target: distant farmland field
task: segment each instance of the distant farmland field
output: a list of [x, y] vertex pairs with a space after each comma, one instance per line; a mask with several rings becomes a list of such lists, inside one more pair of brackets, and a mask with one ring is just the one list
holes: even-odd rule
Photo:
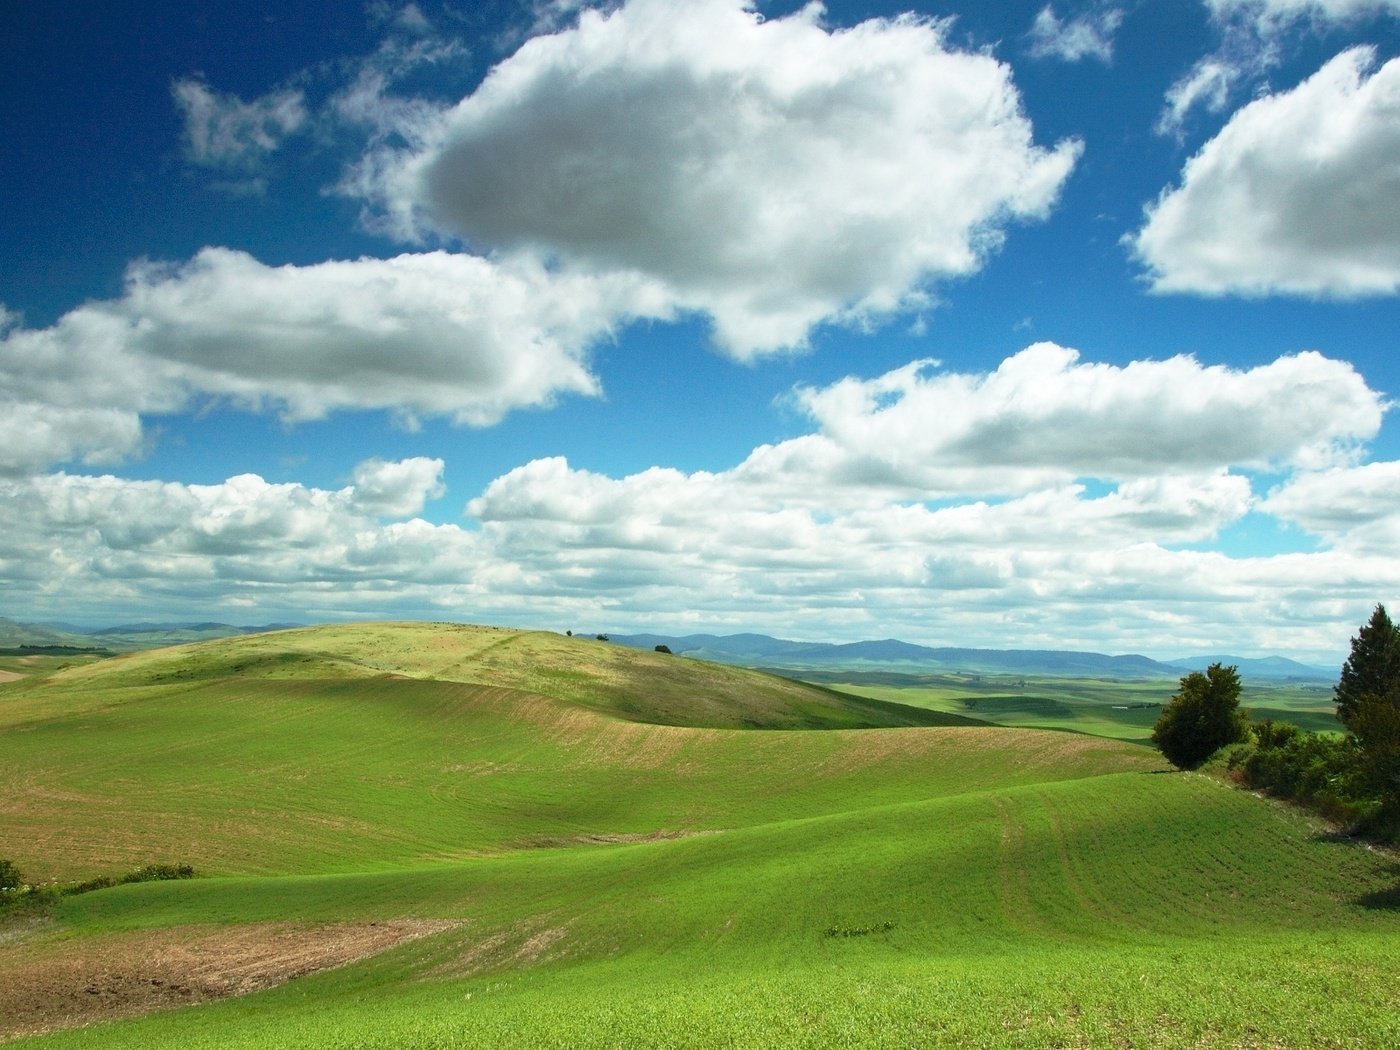
[[0, 1037], [42, 1047], [1392, 1046], [1400, 1043], [1400, 869], [1392, 858], [1337, 839], [1305, 817], [1202, 775], [1172, 773], [1152, 750], [1119, 738], [979, 724], [973, 719], [1058, 718], [1074, 698], [1043, 686], [991, 689], [973, 705], [901, 704], [899, 690], [873, 697], [559, 635], [435, 624], [383, 624], [297, 630], [143, 653], [55, 671], [31, 664], [0, 686], [0, 851], [34, 881], [70, 882], [159, 862], [193, 864], [200, 878], [129, 884], [0, 910]]
[[[838, 671], [818, 674], [798, 673], [799, 677], [843, 692], [945, 713], [974, 717], [997, 725], [1068, 730], [1147, 744], [1161, 707], [1177, 689], [1177, 682], [1169, 680], [1089, 678], [1031, 675], [855, 673]], [[1250, 681], [1246, 675], [1241, 703], [1255, 720], [1270, 719], [1292, 722], [1307, 730], [1339, 733], [1330, 686], [1319, 682]]]

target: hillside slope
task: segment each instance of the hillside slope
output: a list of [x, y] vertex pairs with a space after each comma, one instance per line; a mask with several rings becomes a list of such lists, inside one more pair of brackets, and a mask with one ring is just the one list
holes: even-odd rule
[[[702, 664], [549, 636], [435, 625], [373, 625], [288, 632], [124, 658], [0, 686], [0, 843], [31, 876], [70, 878], [160, 861], [193, 863], [208, 878], [125, 886], [67, 898], [28, 924], [0, 918], [0, 1039], [36, 1028], [6, 1027], [6, 989], [44, 989], [56, 1024], [100, 1022], [134, 1003], [132, 990], [171, 982], [168, 959], [179, 945], [200, 945], [186, 988], [222, 964], [226, 986], [256, 987], [250, 945], [280, 945], [295, 930], [323, 945], [381, 929], [422, 933], [394, 950], [243, 998], [40, 1037], [32, 1045], [52, 1048], [594, 1046], [1393, 1046], [1400, 1040], [1400, 929], [1394, 861], [1334, 839], [1296, 814], [1202, 776], [1169, 772], [1150, 749], [1076, 734], [969, 726], [759, 731], [640, 722], [636, 715], [703, 713], [738, 723], [869, 716], [830, 694], [708, 671]], [[230, 930], [243, 948], [219, 960]]]
[[929, 725], [977, 725], [978, 720], [854, 696], [742, 668], [677, 659], [666, 655], [548, 633], [451, 624], [381, 623], [292, 629], [126, 655], [71, 672], [53, 682], [56, 688], [170, 685], [185, 682], [257, 678], [346, 680], [388, 675], [507, 688], [639, 722], [712, 728], [863, 728]]
[[991, 728], [739, 732], [655, 724], [662, 717], [769, 725], [851, 725], [892, 713], [888, 721], [914, 721], [920, 713], [747, 672], [550, 636], [437, 625], [372, 625], [354, 628], [311, 629], [135, 654], [0, 688], [0, 730], [7, 740], [7, 761], [0, 770], [0, 834], [22, 870], [43, 878], [77, 878], [170, 857], [207, 871], [301, 873], [402, 865], [586, 836], [627, 837], [715, 830], [791, 816], [795, 797], [809, 816], [839, 811], [852, 796], [900, 802], [982, 782], [1035, 782], [1153, 765], [1153, 757], [1137, 749], [1052, 735], [1011, 738]]

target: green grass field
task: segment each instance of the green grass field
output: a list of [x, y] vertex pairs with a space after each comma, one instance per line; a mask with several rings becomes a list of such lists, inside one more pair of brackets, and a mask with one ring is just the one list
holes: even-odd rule
[[[1147, 744], [1161, 708], [1179, 687], [1176, 680], [1117, 679], [965, 674], [914, 675], [894, 673], [853, 674], [834, 672], [805, 678], [844, 692], [937, 712], [974, 717], [995, 725], [1066, 730]], [[1308, 731], [1339, 732], [1331, 688], [1323, 683], [1262, 680], [1256, 683], [1245, 678], [1241, 704], [1255, 720], [1289, 721]]]
[[15, 908], [0, 916], [0, 971], [13, 983], [39, 960], [117, 959], [137, 979], [160, 938], [291, 927], [311, 931], [415, 919], [433, 932], [395, 948], [250, 995], [21, 1040], [14, 1045], [54, 1047], [869, 1046], [1394, 1046], [1400, 1042], [1400, 868], [1390, 857], [1335, 839], [1303, 816], [1202, 775], [1171, 773], [1149, 748], [1085, 734], [999, 728], [716, 666], [551, 635], [432, 625], [371, 625], [292, 631], [126, 657], [0, 684], [0, 851], [33, 878], [70, 880], [161, 861], [193, 863], [204, 878], [128, 885], [61, 899], [42, 915]]

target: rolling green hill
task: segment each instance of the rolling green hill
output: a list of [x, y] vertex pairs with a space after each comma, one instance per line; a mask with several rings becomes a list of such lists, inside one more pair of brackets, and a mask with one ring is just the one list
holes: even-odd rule
[[1400, 871], [1391, 858], [1336, 840], [1298, 815], [1203, 776], [1167, 772], [1152, 750], [1071, 733], [919, 723], [934, 715], [745, 672], [553, 635], [427, 624], [304, 629], [138, 654], [0, 684], [0, 852], [34, 878], [74, 879], [155, 862], [191, 862], [206, 878], [130, 885], [63, 898], [45, 914], [0, 914], [0, 956], [13, 1014], [78, 975], [67, 1018], [98, 1020], [167, 974], [152, 968], [191, 938], [286, 937], [325, 940], [416, 923], [417, 940], [253, 995], [33, 1039], [49, 1047], [760, 1046], [1388, 1046], [1400, 1041]]

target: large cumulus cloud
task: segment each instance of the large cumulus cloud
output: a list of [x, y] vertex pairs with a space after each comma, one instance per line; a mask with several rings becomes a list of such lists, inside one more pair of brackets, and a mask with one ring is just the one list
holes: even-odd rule
[[561, 394], [596, 394], [599, 384], [586, 363], [589, 349], [618, 325], [636, 316], [665, 316], [664, 297], [646, 281], [630, 275], [559, 275], [530, 258], [490, 259], [438, 252], [274, 268], [230, 249], [205, 249], [185, 265], [137, 264], [130, 269], [122, 298], [80, 305], [47, 329], [24, 329], [12, 315], [0, 343], [0, 376], [8, 409], [0, 419], [0, 472], [20, 473], [71, 460], [113, 461], [139, 448], [143, 416], [184, 410], [204, 397], [226, 398], [247, 409], [272, 410], [293, 421], [319, 418], [338, 410], [387, 410], [408, 421], [430, 414], [477, 426], [492, 424], [512, 409], [549, 404]]
[[739, 357], [802, 344], [816, 323], [882, 314], [921, 299], [930, 280], [975, 272], [1011, 220], [1045, 216], [1074, 162], [1080, 146], [1068, 141], [1048, 150], [1035, 145], [1007, 67], [988, 56], [948, 49], [942, 23], [906, 16], [829, 31], [819, 5], [767, 22], [737, 0], [633, 0], [609, 13], [584, 11], [576, 28], [530, 40], [444, 117], [436, 135], [422, 147], [372, 154], [347, 184], [373, 196], [404, 237], [434, 230], [480, 248], [529, 248], [590, 272], [640, 272], [665, 283], [679, 306], [710, 314], [719, 346]]
[[[297, 422], [339, 411], [384, 410], [411, 424], [426, 415], [484, 427], [517, 409], [600, 391], [589, 350], [637, 319], [670, 319], [692, 310], [710, 316], [719, 345], [737, 357], [803, 345], [813, 326], [830, 321], [863, 321], [925, 301], [933, 281], [976, 271], [1013, 221], [1046, 215], [1074, 163], [1079, 144], [1037, 147], [1007, 68], [990, 57], [949, 48], [942, 23], [908, 16], [829, 30], [817, 5], [768, 22], [739, 0], [633, 0], [606, 13], [585, 10], [574, 28], [530, 39], [455, 107], [386, 96], [389, 73], [375, 64], [329, 104], [340, 120], [373, 128], [368, 151], [342, 187], [374, 197], [407, 236], [428, 226], [463, 238], [467, 249], [274, 267], [229, 248], [207, 247], [183, 263], [134, 262], [121, 298], [79, 305], [46, 329], [31, 329], [0, 313], [0, 473], [15, 475], [59, 465], [115, 463], [143, 449], [149, 417], [189, 410], [211, 397]], [[290, 88], [246, 104], [193, 80], [173, 89], [187, 118], [193, 160], [228, 167], [270, 152], [314, 120], [305, 97]]]

